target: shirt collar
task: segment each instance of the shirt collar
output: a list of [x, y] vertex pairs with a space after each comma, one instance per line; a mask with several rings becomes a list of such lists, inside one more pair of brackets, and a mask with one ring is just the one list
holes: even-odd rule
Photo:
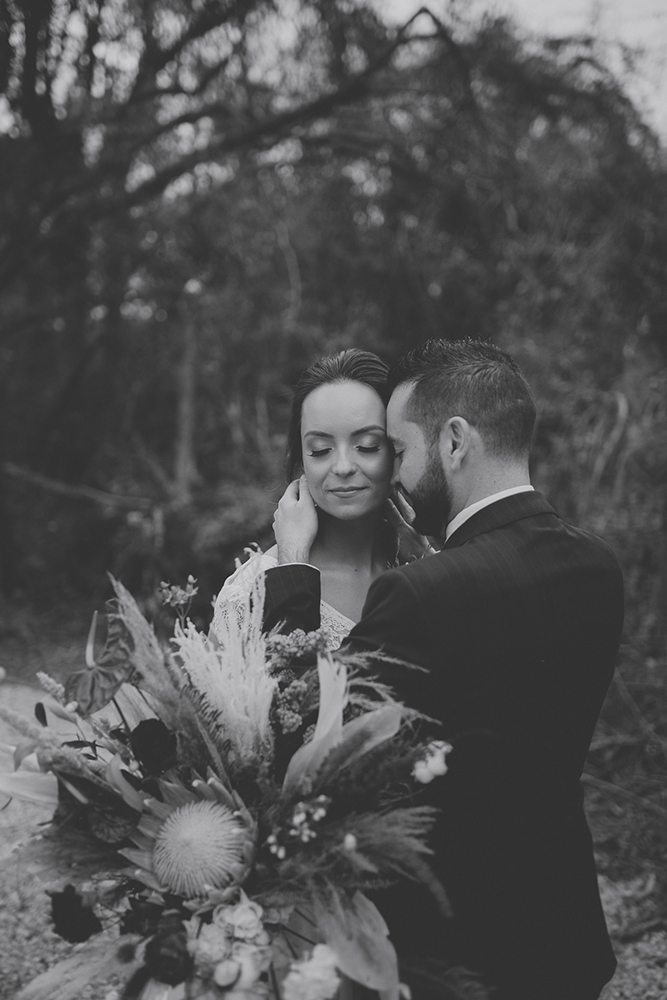
[[534, 487], [531, 485], [522, 485], [498, 492], [488, 496], [466, 507], [457, 514], [448, 524], [446, 530], [445, 540], [448, 540], [453, 533], [466, 521], [473, 515], [485, 507], [503, 498], [524, 492], [533, 491]]

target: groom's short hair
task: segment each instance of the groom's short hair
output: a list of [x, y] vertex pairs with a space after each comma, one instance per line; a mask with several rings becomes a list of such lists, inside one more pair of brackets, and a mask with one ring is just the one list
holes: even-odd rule
[[388, 388], [392, 391], [401, 384], [413, 383], [413, 387], [404, 416], [421, 427], [430, 446], [435, 446], [446, 421], [456, 415], [463, 417], [477, 430], [490, 453], [506, 457], [526, 457], [529, 452], [536, 415], [535, 403], [529, 386], [521, 370], [508, 354], [490, 342], [468, 339], [455, 341], [432, 339], [402, 356], [389, 372]]

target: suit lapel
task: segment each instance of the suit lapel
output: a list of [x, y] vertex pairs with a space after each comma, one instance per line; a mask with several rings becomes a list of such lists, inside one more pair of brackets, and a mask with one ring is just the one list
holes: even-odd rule
[[549, 514], [557, 516], [556, 512], [541, 494], [535, 490], [516, 494], [497, 500], [475, 513], [456, 530], [445, 543], [444, 548], [452, 548], [464, 544], [476, 535], [500, 528], [524, 518], [542, 514]]

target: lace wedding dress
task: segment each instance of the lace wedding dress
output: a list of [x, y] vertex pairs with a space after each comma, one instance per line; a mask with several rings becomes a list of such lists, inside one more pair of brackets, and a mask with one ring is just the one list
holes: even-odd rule
[[[237, 569], [224, 583], [215, 601], [211, 630], [219, 640], [223, 632], [222, 621], [231, 615], [240, 620], [244, 617], [247, 598], [259, 574], [278, 565], [277, 559], [270, 551], [265, 553], [252, 550], [246, 550], [252, 553], [246, 562], [242, 563], [237, 559]], [[332, 651], [338, 648], [356, 623], [325, 602], [320, 602], [320, 626], [327, 630], [331, 638], [328, 644]]]

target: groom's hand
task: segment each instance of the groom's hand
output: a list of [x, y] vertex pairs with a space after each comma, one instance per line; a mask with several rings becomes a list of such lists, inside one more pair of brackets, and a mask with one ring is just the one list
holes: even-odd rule
[[279, 503], [274, 516], [273, 524], [278, 551], [278, 563], [308, 562], [311, 548], [318, 531], [318, 523], [317, 510], [309, 491], [305, 476], [302, 474], [301, 478], [290, 483]]

